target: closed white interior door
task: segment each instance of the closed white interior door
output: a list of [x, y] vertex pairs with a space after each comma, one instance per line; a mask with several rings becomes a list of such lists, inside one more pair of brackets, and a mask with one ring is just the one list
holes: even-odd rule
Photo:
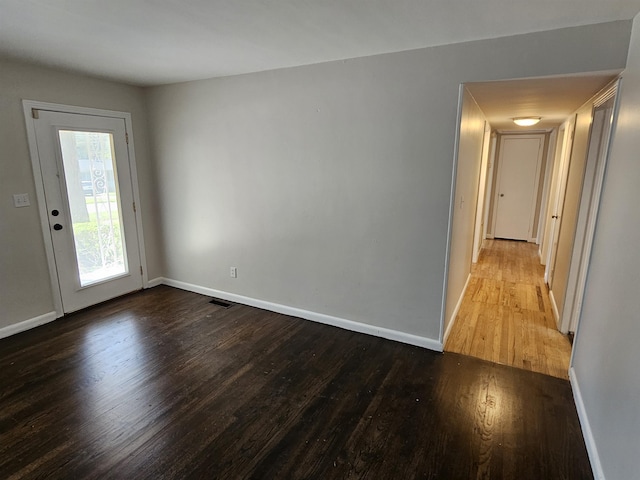
[[550, 211], [552, 219], [551, 246], [549, 254], [549, 260], [547, 264], [546, 275], [547, 284], [551, 290], [553, 287], [553, 281], [555, 274], [558, 246], [560, 235], [560, 228], [563, 216], [564, 204], [566, 192], [569, 169], [575, 131], [577, 115], [571, 119], [565, 133], [565, 138], [559, 172], [558, 182], [556, 188], [557, 192], [555, 196], [556, 200], [555, 204]]
[[519, 136], [502, 136], [498, 173], [496, 205], [496, 216], [494, 232], [494, 237], [499, 238], [521, 240], [529, 240], [532, 236], [532, 222], [535, 211], [544, 137], [543, 135]]
[[48, 219], [63, 310], [68, 313], [141, 288], [143, 284], [133, 190], [129, 159], [125, 119], [80, 114], [64, 113], [40, 110], [33, 120]]

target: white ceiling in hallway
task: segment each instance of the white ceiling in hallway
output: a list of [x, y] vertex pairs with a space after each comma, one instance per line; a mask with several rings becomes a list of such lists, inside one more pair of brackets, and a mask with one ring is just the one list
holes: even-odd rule
[[640, 10], [640, 0], [241, 0], [0, 0], [0, 56], [34, 62], [139, 85], [154, 85], [252, 72], [411, 49], [631, 18]]
[[[618, 71], [591, 74], [504, 81], [469, 83], [466, 85], [487, 118], [493, 129], [521, 132], [552, 128], [558, 126], [570, 115], [618, 76]], [[513, 117], [536, 116], [542, 117], [541, 121], [533, 127], [518, 127], [512, 121]]]

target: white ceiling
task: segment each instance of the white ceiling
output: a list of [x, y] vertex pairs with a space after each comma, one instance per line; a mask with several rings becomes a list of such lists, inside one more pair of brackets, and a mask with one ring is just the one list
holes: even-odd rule
[[[548, 129], [559, 125], [588, 100], [611, 82], [619, 74], [618, 70], [593, 74], [504, 81], [470, 83], [466, 85], [487, 118], [493, 129], [515, 131], [522, 131]], [[512, 121], [513, 117], [536, 116], [542, 117], [540, 123], [531, 127], [518, 127]]]
[[640, 0], [0, 0], [0, 56], [24, 60], [139, 85], [154, 85], [252, 72], [431, 46], [631, 18], [640, 10]]

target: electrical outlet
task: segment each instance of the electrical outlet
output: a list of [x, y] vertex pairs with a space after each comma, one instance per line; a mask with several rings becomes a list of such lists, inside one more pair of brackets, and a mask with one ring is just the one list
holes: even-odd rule
[[237, 267], [230, 267], [230, 276], [233, 278], [237, 278]]
[[20, 193], [22, 194], [15, 194], [13, 195], [14, 205], [16, 208], [30, 206], [29, 194], [25, 193]]

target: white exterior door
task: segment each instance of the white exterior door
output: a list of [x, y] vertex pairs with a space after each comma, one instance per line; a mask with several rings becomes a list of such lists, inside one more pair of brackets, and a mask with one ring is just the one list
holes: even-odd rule
[[502, 137], [498, 170], [496, 206], [496, 216], [494, 232], [494, 237], [499, 238], [521, 240], [529, 240], [536, 235], [532, 231], [537, 196], [544, 139], [543, 135], [516, 135]]
[[57, 279], [64, 314], [143, 288], [143, 283], [135, 208], [125, 120], [100, 116], [37, 110], [32, 119], [41, 176]]

